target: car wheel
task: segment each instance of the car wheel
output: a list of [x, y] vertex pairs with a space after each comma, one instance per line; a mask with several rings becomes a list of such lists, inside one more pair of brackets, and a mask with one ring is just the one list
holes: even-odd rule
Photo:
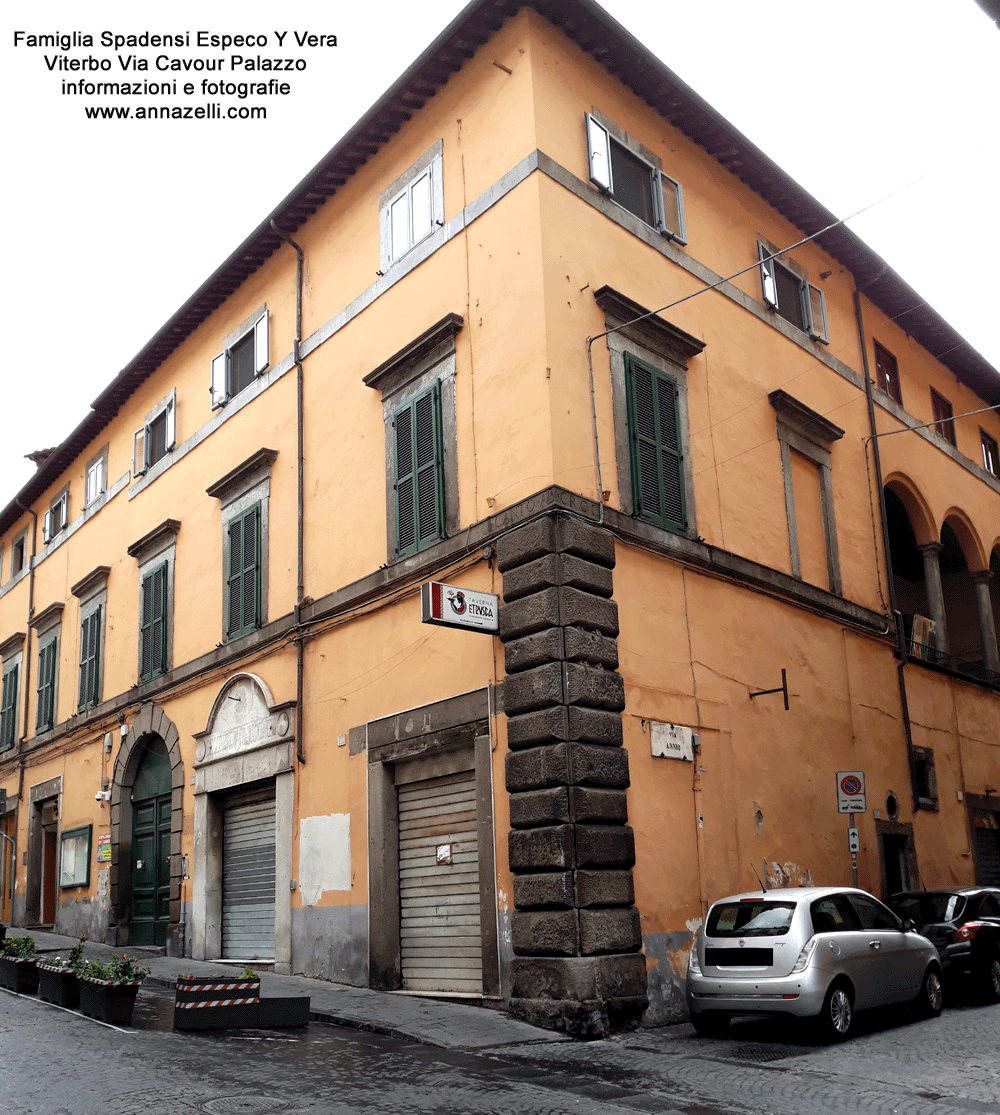
[[922, 1017], [929, 1018], [937, 1017], [941, 1012], [943, 1004], [943, 989], [940, 971], [932, 965], [925, 973], [917, 1001], [917, 1008]]
[[850, 987], [844, 982], [835, 982], [828, 989], [822, 1009], [817, 1019], [820, 1035], [824, 1040], [832, 1042], [845, 1040], [850, 1034], [854, 1022], [853, 1002]]
[[726, 1016], [713, 1012], [704, 1012], [699, 1014], [692, 1014], [691, 1022], [697, 1034], [702, 1037], [722, 1037], [729, 1028], [730, 1019]]
[[983, 989], [985, 996], [989, 1002], [1000, 1002], [1000, 953], [995, 953], [984, 965], [984, 973]]

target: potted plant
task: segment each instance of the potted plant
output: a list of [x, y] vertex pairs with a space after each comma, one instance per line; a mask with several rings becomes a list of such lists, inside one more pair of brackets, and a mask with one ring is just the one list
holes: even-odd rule
[[113, 956], [107, 961], [93, 960], [84, 966], [80, 975], [80, 1008], [82, 1012], [102, 1022], [130, 1024], [138, 989], [150, 971], [139, 966], [136, 958], [124, 955]]
[[260, 1005], [260, 976], [248, 966], [232, 975], [218, 975], [196, 976], [189, 974], [179, 974], [176, 980], [174, 1021], [174, 1029], [185, 1031], [257, 1027]]
[[82, 955], [86, 938], [82, 936], [67, 958], [56, 957], [40, 959], [37, 964], [39, 980], [38, 987], [38, 996], [47, 1001], [66, 1008], [77, 1008], [80, 1002], [79, 973], [84, 966]]
[[34, 939], [29, 936], [6, 938], [0, 946], [0, 985], [19, 994], [34, 994], [38, 986], [38, 973], [36, 965], [37, 954]]

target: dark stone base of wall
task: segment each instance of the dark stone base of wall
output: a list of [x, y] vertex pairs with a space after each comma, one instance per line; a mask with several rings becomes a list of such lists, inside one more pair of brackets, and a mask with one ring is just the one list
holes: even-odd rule
[[641, 1016], [647, 1007], [645, 958], [640, 954], [630, 953], [591, 957], [516, 957], [512, 965], [512, 995], [509, 1008], [511, 1013], [534, 1025], [564, 1032], [573, 1037], [588, 1039], [606, 1038], [611, 1032], [638, 1027]]

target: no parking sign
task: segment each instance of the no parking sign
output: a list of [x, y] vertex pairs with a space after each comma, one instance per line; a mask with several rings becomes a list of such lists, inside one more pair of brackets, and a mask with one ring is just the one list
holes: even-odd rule
[[865, 786], [865, 776], [863, 771], [839, 771], [837, 775], [837, 789], [838, 809], [839, 813], [861, 813], [866, 812]]

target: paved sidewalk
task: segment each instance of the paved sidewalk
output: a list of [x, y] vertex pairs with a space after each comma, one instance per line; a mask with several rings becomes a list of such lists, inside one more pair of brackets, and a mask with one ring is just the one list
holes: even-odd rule
[[[262, 993], [266, 996], [310, 995], [311, 1018], [371, 1032], [407, 1038], [429, 1045], [451, 1049], [477, 1050], [512, 1044], [535, 1043], [547, 1044], [570, 1041], [565, 1035], [534, 1027], [497, 1010], [399, 993], [386, 993], [297, 976], [283, 976], [262, 970]], [[120, 950], [88, 940], [83, 951], [86, 959], [104, 958], [121, 951], [137, 957], [149, 970], [148, 985], [173, 988], [177, 974], [214, 975], [230, 972], [237, 966], [161, 955], [161, 950], [132, 946]], [[8, 927], [8, 936], [31, 935], [40, 954], [66, 956], [77, 942], [74, 938], [52, 933]]]

